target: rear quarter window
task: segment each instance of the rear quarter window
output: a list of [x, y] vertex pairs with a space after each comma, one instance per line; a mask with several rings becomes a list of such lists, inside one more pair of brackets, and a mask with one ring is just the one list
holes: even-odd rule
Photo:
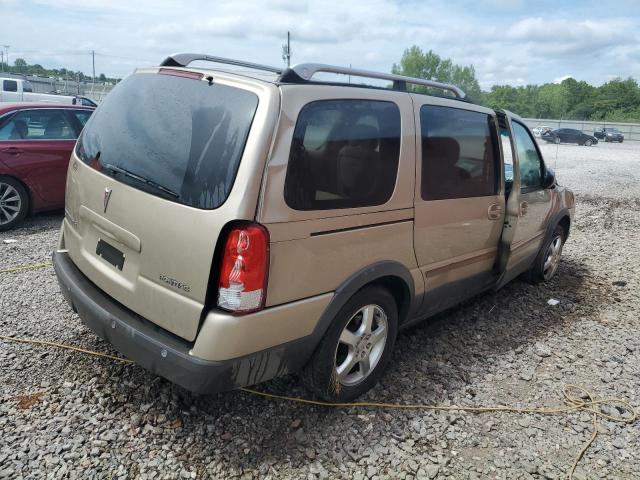
[[299, 114], [294, 132], [285, 181], [285, 201], [292, 208], [298, 210], [321, 210], [351, 208], [381, 205], [390, 199], [395, 187], [399, 161], [401, 124], [399, 107], [393, 102], [364, 100], [328, 100], [312, 102], [303, 107]]

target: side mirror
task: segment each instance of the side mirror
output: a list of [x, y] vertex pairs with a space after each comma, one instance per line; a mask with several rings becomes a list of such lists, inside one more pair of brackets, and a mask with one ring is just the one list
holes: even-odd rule
[[556, 182], [555, 173], [552, 169], [546, 167], [543, 180], [543, 188], [547, 189], [552, 188], [555, 186]]

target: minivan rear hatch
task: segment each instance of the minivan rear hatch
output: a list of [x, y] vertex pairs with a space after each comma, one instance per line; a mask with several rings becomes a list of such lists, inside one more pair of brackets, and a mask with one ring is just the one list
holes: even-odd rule
[[117, 85], [101, 104], [87, 124], [77, 144], [68, 174], [64, 240], [71, 259], [90, 280], [117, 301], [161, 327], [187, 340], [195, 339], [203, 308], [206, 303], [213, 258], [218, 237], [226, 224], [237, 217], [238, 211], [224, 206], [234, 185], [252, 123], [258, 107], [258, 95], [249, 88], [238, 88], [228, 82], [203, 79], [203, 74], [183, 70], [162, 69], [156, 71], [133, 74]]

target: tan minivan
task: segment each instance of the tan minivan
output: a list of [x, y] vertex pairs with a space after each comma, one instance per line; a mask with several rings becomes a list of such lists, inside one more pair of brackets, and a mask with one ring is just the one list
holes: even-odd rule
[[[531, 132], [517, 116], [473, 104], [454, 86], [394, 75], [313, 64], [281, 69], [197, 54], [178, 54], [167, 58], [159, 67], [141, 69], [119, 83], [91, 117], [77, 143], [68, 169], [65, 213], [59, 246], [52, 256], [62, 292], [86, 325], [126, 356], [151, 371], [195, 392], [216, 392], [254, 384], [292, 372], [301, 372], [306, 385], [321, 398], [344, 401], [357, 397], [375, 385], [389, 361], [398, 330], [525, 273], [533, 281], [548, 280], [555, 274], [573, 217], [574, 195], [556, 183], [553, 172], [547, 169]], [[350, 75], [350, 82], [319, 81], [317, 74], [328, 75]], [[194, 61], [233, 66], [214, 69], [190, 66]], [[352, 82], [364, 82], [387, 81], [386, 88]]]

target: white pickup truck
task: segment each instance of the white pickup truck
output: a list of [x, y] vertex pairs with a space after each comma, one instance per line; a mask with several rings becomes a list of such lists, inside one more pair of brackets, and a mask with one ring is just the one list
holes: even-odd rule
[[0, 102], [27, 102], [50, 103], [58, 103], [75, 105], [77, 101], [76, 97], [70, 96], [51, 94], [34, 93], [32, 84], [28, 80], [8, 78], [0, 78]]

